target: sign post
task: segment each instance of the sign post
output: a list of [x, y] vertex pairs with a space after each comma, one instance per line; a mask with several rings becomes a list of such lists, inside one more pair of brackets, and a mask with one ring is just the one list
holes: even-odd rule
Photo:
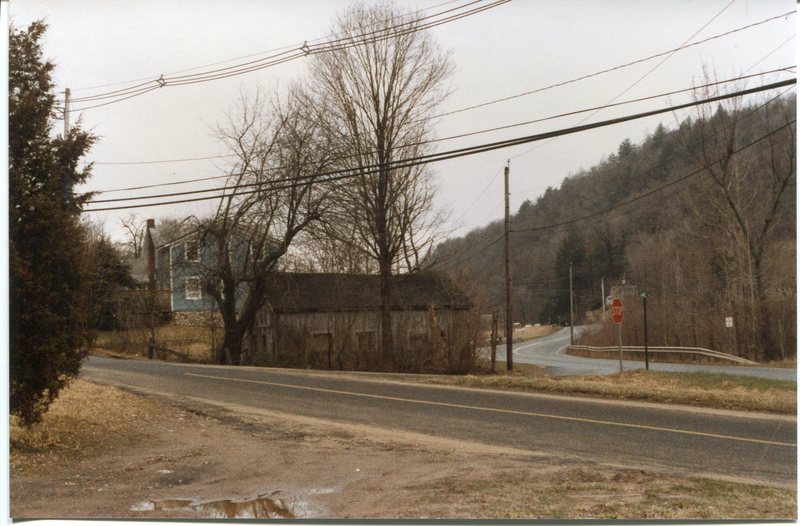
[[621, 299], [616, 298], [612, 300], [611, 311], [611, 315], [613, 320], [617, 326], [618, 332], [619, 351], [620, 373], [624, 372], [623, 371], [622, 339], [621, 334], [621, 325], [623, 318], [623, 303]]
[[649, 370], [649, 359], [648, 342], [647, 319], [647, 299], [651, 293], [645, 289], [640, 295], [643, 300], [643, 311], [644, 333], [645, 360], [646, 370]]

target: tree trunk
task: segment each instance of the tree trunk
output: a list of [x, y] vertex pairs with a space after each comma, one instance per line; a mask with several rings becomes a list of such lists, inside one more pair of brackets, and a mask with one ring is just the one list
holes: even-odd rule
[[779, 359], [779, 352], [776, 345], [768, 322], [767, 301], [766, 292], [764, 288], [762, 270], [762, 259], [760, 255], [754, 254], [753, 259], [754, 274], [756, 289], [756, 322], [758, 327], [759, 343], [761, 348], [757, 355], [756, 360], [763, 359], [771, 360], [775, 359]]
[[221, 313], [224, 325], [224, 335], [222, 345], [218, 352], [218, 362], [223, 365], [228, 364], [239, 365], [242, 347], [242, 341], [243, 331], [239, 330], [239, 320], [237, 320], [236, 312], [235, 299], [231, 297], [226, 297], [223, 302]]
[[230, 330], [226, 328], [221, 353], [221, 364], [229, 364], [238, 365], [240, 364], [242, 349], [242, 339], [238, 331], [234, 328]]
[[381, 261], [380, 276], [380, 289], [381, 309], [380, 313], [381, 331], [381, 344], [383, 364], [385, 367], [394, 365], [394, 353], [393, 338], [391, 320], [391, 271], [390, 264], [385, 264]]

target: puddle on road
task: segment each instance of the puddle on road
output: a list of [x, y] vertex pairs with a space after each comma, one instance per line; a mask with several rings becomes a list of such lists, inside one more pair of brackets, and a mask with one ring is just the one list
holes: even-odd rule
[[131, 507], [131, 511], [175, 511], [186, 510], [199, 512], [207, 518], [296, 518], [289, 508], [281, 499], [271, 498], [279, 492], [274, 492], [267, 495], [262, 495], [252, 499], [241, 500], [229, 499], [210, 501], [200, 501], [193, 499], [172, 499], [150, 500], [139, 503]]

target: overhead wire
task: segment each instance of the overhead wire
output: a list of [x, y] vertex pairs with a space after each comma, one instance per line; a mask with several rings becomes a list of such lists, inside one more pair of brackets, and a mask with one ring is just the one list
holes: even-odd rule
[[[617, 204], [602, 210], [567, 220], [525, 229], [511, 229], [510, 234], [547, 230], [558, 228], [603, 215], [618, 208], [622, 208], [656, 194], [670, 187], [686, 181], [705, 170], [701, 169], [675, 180], [671, 181], [660, 187], [622, 203]], [[444, 260], [431, 263], [432, 266], [446, 264], [463, 259], [467, 255], [477, 250], [482, 251], [503, 239], [504, 233], [497, 237], [489, 240], [488, 244], [477, 246], [469, 246]], [[747, 112], [736, 120], [732, 125], [733, 126], [759, 111], [784, 95], [796, 86], [792, 86], [760, 105]], [[794, 120], [785, 125], [738, 149], [734, 154], [752, 146], [794, 124]], [[664, 199], [669, 199], [682, 192], [708, 179], [711, 176], [707, 176], [685, 188], [680, 189]], [[680, 152], [664, 162], [670, 162], [686, 154]], [[630, 213], [631, 209], [627, 208], [625, 212], [609, 217], [608, 220]], [[510, 223], [513, 227], [515, 219]]]
[[[597, 110], [598, 108], [613, 107], [656, 99], [680, 93], [692, 91], [701, 88], [710, 87], [774, 73], [787, 70], [789, 68], [782, 68], [776, 70], [718, 81], [699, 86], [695, 86], [616, 103], [603, 107], [594, 107], [582, 109], [518, 123], [475, 131], [434, 139], [419, 141], [396, 147], [399, 149], [403, 149], [477, 135], [547, 121]], [[217, 176], [189, 179], [171, 182], [94, 191], [95, 195], [99, 194], [146, 189], [163, 186], [170, 186], [229, 178], [232, 174], [226, 174]], [[223, 189], [224, 188], [213, 188], [211, 189], [195, 190], [171, 194], [172, 195], [188, 195], [192, 193], [206, 193]], [[330, 161], [339, 161], [363, 156], [363, 154], [350, 154], [331, 158]], [[135, 200], [139, 197], [130, 197], [122, 199], [95, 200], [91, 202], [109, 202], [121, 200]], [[268, 169], [268, 173], [287, 169], [283, 167], [274, 167]], [[245, 175], [257, 173], [256, 172], [241, 172], [232, 175]], [[152, 197], [162, 197], [166, 195], [146, 196], [141, 198]], [[250, 187], [261, 183], [250, 183]]]
[[[516, 233], [546, 230], [593, 218], [630, 204], [639, 201], [684, 181], [685, 181], [698, 174], [706, 171], [707, 167], [701, 167], [654, 189], [650, 190], [624, 202], [578, 217], [551, 224], [533, 227], [512, 230]], [[730, 152], [731, 155], [736, 154], [755, 145], [769, 137], [780, 132], [796, 123], [796, 118], [792, 120], [780, 127], [764, 135], [753, 141]], [[720, 158], [709, 164], [718, 164], [724, 160], [724, 158]]]
[[[686, 48], [693, 39], [729, 8], [737, 0], [732, 0], [727, 4], [709, 20], [704, 24], [679, 46], [670, 52], [663, 55], [662, 59], [644, 74], [612, 98], [605, 104], [609, 105], [620, 97], [632, 89], [655, 71], [680, 50]], [[518, 158], [528, 154], [538, 148], [544, 147], [547, 143], [543, 143], [512, 157], [513, 158]], [[581, 124], [587, 121], [602, 110], [602, 107], [584, 118], [577, 124]]]
[[732, 30], [712, 36], [700, 41], [663, 51], [649, 56], [595, 72], [521, 93], [505, 97], [443, 113], [436, 115], [436, 117], [442, 117], [465, 111], [476, 109], [553, 89], [625, 68], [651, 60], [699, 45], [748, 29], [795, 14], [797, 11], [790, 11], [783, 14], [771, 17], [758, 22], [736, 28]]
[[[106, 105], [144, 94], [151, 90], [171, 86], [177, 86], [218, 80], [251, 72], [277, 65], [313, 54], [341, 50], [425, 30], [477, 14], [510, 2], [512, 0], [495, 0], [489, 4], [473, 8], [462, 13], [457, 13], [434, 21], [419, 23], [420, 21], [435, 18], [447, 13], [450, 13], [487, 0], [473, 0], [460, 6], [394, 26], [379, 29], [359, 35], [354, 35], [309, 47], [305, 44], [299, 48], [233, 66], [187, 75], [160, 77], [140, 85], [111, 92], [71, 99], [71, 103], [89, 102], [111, 97], [119, 97], [108, 103], [74, 108], [70, 111], [81, 111]], [[403, 30], [403, 26], [410, 26]]]
[[[167, 73], [167, 75], [174, 75], [236, 61], [270, 53], [301, 48], [301, 44], [292, 44], [258, 52], [191, 67], [180, 70]], [[109, 87], [143, 81], [148, 81], [152, 82], [154, 75], [99, 85], [76, 88], [72, 89], [73, 92], [84, 91]], [[390, 20], [411, 16], [447, 5], [455, 3], [462, 0], [449, 0], [425, 8], [391, 17]], [[312, 43], [339, 36], [343, 33], [332, 33], [306, 42], [312, 42]]]
[[[342, 170], [331, 171], [302, 178], [304, 180], [312, 179], [319, 183], [330, 182], [373, 174], [380, 170], [404, 168], [487, 152], [560, 136], [599, 128], [678, 110], [685, 108], [719, 101], [795, 84], [796, 78], [731, 93], [714, 96], [680, 105], [625, 116], [603, 121], [500, 141], [451, 150], [444, 152], [403, 159], [379, 165], [371, 165], [360, 171]], [[242, 192], [179, 200], [166, 201], [125, 206], [84, 209], [83, 212], [103, 211], [138, 208], [198, 201], [248, 195], [263, 192], [264, 188]], [[272, 191], [296, 187], [298, 183], [294, 180], [286, 185], [270, 185], [267, 189]]]
[[[703, 172], [706, 168], [701, 168], [679, 178], [631, 199], [592, 213], [562, 221], [530, 228], [510, 230], [510, 233], [516, 233], [549, 230], [565, 226], [596, 217], [645, 199], [679, 183], [683, 182], [698, 174]], [[464, 259], [470, 253], [481, 253], [506, 237], [504, 233], [490, 239], [487, 243], [479, 245], [472, 245], [459, 253], [442, 260], [435, 260], [429, 264], [429, 268], [449, 264]], [[746, 149], [796, 123], [796, 119], [793, 120], [777, 129], [742, 147], [733, 152], [734, 154]], [[677, 190], [671, 197], [687, 189], [688, 188]], [[706, 180], [711, 176], [707, 176], [701, 180]], [[630, 213], [626, 210], [625, 214]]]
[[[628, 67], [670, 54], [680, 50], [686, 49], [748, 29], [794, 14], [795, 10], [775, 16], [719, 34], [712, 36], [700, 41], [654, 54], [649, 56], [585, 75], [532, 90], [466, 107], [426, 117], [425, 120], [443, 117], [499, 103], [518, 98], [542, 92], [577, 82]], [[146, 161], [111, 162], [99, 161], [93, 163], [97, 165], [120, 165], [151, 164], [181, 162], [229, 157], [231, 156], [223, 154], [218, 156], [208, 156], [187, 158]]]

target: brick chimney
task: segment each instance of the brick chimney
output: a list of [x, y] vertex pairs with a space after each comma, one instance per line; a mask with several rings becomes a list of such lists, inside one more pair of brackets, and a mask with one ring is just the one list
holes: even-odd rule
[[148, 281], [148, 289], [152, 291], [156, 290], [155, 255], [155, 250], [154, 241], [150, 230], [155, 228], [155, 219], [147, 219], [146, 224], [146, 229], [144, 243], [145, 255], [147, 259]]

